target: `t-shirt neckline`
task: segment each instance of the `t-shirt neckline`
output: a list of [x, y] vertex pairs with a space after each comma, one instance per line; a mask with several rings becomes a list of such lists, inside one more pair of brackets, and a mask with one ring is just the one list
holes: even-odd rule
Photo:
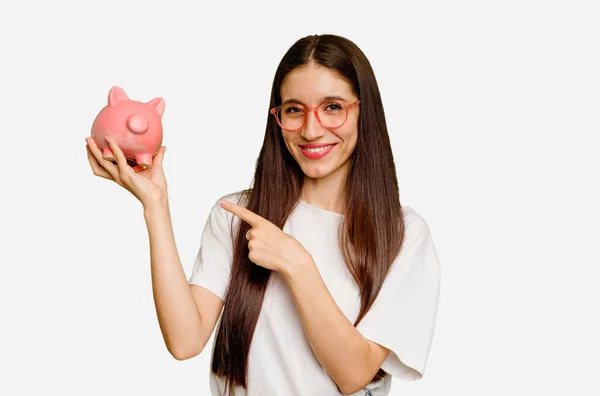
[[342, 214], [331, 211], [330, 211], [316, 207], [308, 203], [301, 199], [297, 200], [304, 206], [315, 211], [334, 216], [339, 218], [343, 218], [346, 217]]

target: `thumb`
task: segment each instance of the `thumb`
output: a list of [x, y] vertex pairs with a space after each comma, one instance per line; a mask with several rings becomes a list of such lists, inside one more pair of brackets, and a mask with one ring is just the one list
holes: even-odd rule
[[161, 146], [161, 147], [157, 155], [158, 164], [162, 167], [164, 158], [164, 154], [166, 150], [166, 146]]

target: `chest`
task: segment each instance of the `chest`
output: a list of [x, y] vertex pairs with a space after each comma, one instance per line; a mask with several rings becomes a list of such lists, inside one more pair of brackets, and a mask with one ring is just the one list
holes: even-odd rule
[[[338, 230], [335, 223], [323, 223], [314, 228], [298, 227], [296, 222], [286, 223], [283, 231], [295, 237], [311, 255], [327, 289], [339, 308], [352, 323], [357, 317], [360, 306], [360, 297], [359, 290], [344, 261], [339, 245], [337, 234]], [[267, 314], [272, 313], [292, 320], [291, 316], [297, 316], [296, 306], [286, 281], [280, 274], [273, 272], [265, 297], [263, 309]]]

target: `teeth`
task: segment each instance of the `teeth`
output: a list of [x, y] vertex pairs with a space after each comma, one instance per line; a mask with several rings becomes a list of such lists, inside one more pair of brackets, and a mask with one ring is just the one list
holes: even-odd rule
[[308, 152], [315, 153], [322, 152], [333, 146], [334, 145], [329, 145], [319, 148], [305, 148]]

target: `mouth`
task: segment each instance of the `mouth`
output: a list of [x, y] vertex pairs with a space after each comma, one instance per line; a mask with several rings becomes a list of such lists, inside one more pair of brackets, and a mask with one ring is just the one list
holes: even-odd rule
[[304, 156], [310, 159], [320, 159], [324, 157], [331, 152], [338, 143], [332, 144], [319, 144], [299, 145], [300, 149]]

